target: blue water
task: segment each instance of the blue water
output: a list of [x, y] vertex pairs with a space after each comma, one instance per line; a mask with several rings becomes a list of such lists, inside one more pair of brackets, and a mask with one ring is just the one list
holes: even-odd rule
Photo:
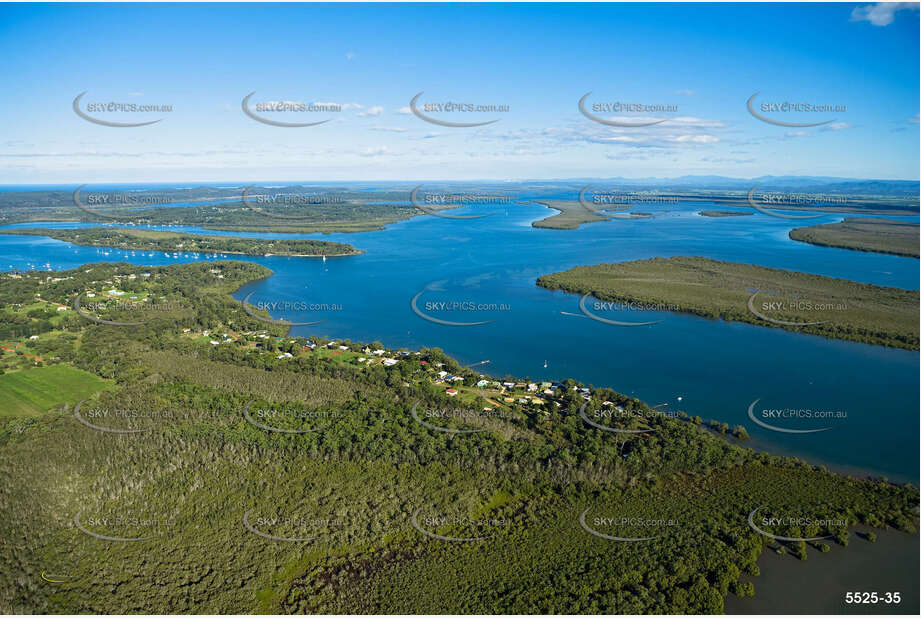
[[[656, 404], [748, 428], [754, 448], [798, 456], [842, 471], [883, 475], [899, 481], [918, 481], [919, 403], [919, 354], [913, 352], [827, 339], [751, 325], [710, 320], [666, 312], [600, 312], [604, 317], [633, 321], [663, 320], [651, 326], [616, 327], [581, 316], [577, 296], [543, 290], [534, 285], [537, 276], [578, 266], [663, 256], [693, 255], [813, 273], [881, 285], [918, 289], [919, 260], [818, 247], [789, 240], [786, 232], [797, 226], [840, 221], [845, 215], [836, 214], [804, 222], [759, 215], [712, 219], [695, 214], [701, 209], [727, 208], [697, 201], [693, 204], [639, 205], [636, 210], [663, 213], [652, 219], [607, 221], [565, 231], [532, 228], [530, 222], [553, 213], [540, 205], [484, 206], [453, 210], [452, 214], [495, 212], [487, 218], [460, 221], [423, 215], [368, 234], [283, 235], [348, 242], [365, 251], [363, 255], [327, 259], [274, 257], [249, 259], [273, 270], [275, 275], [240, 289], [237, 299], [254, 292], [250, 302], [295, 301], [342, 306], [341, 310], [277, 313], [273, 317], [302, 322], [323, 320], [315, 326], [293, 328], [292, 333], [379, 342], [393, 348], [440, 347], [466, 364], [490, 359], [483, 372], [544, 379], [572, 377], [594, 386], [607, 386]], [[125, 261], [137, 264], [161, 265], [213, 258], [83, 247], [44, 238], [0, 235], [0, 268], [70, 268], [92, 261]], [[776, 422], [778, 426], [794, 428], [832, 427], [821, 433], [790, 435], [762, 429], [747, 418], [748, 405], [761, 398], [757, 407], [844, 411], [847, 417], [821, 422]], [[469, 327], [438, 325], [414, 314], [409, 301], [419, 292], [418, 308], [434, 318], [457, 322], [493, 321]], [[426, 302], [470, 302], [496, 306], [491, 310], [441, 311]], [[174, 226], [170, 230], [275, 238], [279, 234], [229, 233]]]

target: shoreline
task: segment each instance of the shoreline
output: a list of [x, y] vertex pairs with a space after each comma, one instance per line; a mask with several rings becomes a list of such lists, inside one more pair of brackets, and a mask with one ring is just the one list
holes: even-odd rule
[[[15, 236], [31, 236], [51, 239], [72, 244], [76, 246], [90, 247], [128, 251], [139, 251], [144, 252], [151, 251], [165, 254], [172, 253], [207, 253], [242, 256], [247, 257], [290, 257], [321, 258], [346, 257], [364, 254], [364, 250], [356, 248], [352, 251], [341, 253], [321, 253], [309, 254], [278, 252], [264, 253], [253, 253], [236, 250], [227, 250], [208, 248], [188, 249], [180, 247], [164, 248], [122, 246], [115, 244], [107, 244], [91, 242], [79, 242], [71, 238], [58, 238], [48, 232], [54, 232], [52, 228], [0, 228], [0, 234]], [[150, 230], [167, 235], [172, 234], [179, 238], [224, 240], [228, 238], [240, 240], [249, 240], [260, 241], [265, 239], [239, 237], [211, 236], [204, 234], [192, 234], [184, 232], [171, 232], [159, 230]], [[312, 242], [332, 244], [328, 241], [310, 241]], [[99, 226], [90, 229], [107, 229]]]

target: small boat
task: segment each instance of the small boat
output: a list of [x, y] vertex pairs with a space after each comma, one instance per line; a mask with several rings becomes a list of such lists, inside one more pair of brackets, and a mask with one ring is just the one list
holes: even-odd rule
[[546, 359], [543, 366], [545, 369], [548, 368], [548, 362]]

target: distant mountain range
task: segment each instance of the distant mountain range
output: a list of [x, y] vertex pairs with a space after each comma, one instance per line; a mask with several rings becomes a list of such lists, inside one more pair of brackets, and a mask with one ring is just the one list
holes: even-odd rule
[[[757, 185], [760, 190], [815, 192], [832, 193], [848, 195], [869, 195], [899, 197], [918, 197], [921, 190], [921, 182], [908, 180], [859, 179], [813, 176], [764, 176], [748, 179], [709, 175], [687, 176], [672, 178], [649, 177], [645, 178], [582, 178], [561, 180], [556, 182], [563, 184], [601, 183], [635, 187], [654, 188], [660, 191], [675, 190], [713, 190], [746, 191]], [[535, 180], [534, 183], [551, 184], [547, 181]]]

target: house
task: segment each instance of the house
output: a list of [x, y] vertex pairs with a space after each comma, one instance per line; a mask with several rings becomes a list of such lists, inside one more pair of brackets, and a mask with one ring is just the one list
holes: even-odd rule
[[214, 340], [210, 340], [210, 344], [213, 345], [218, 345], [221, 343], [218, 341]]
[[543, 389], [548, 389], [552, 386], [551, 382], [541, 382], [539, 386]]
[[67, 311], [67, 307], [58, 307], [57, 310], [58, 312]]
[[380, 349], [372, 351], [374, 352], [371, 353], [378, 356], [385, 354], [385, 350], [381, 349]]
[[535, 383], [529, 383], [527, 386], [527, 390], [531, 392], [536, 392], [538, 389], [538, 385]]
[[337, 347], [339, 348], [337, 349], [344, 351], [349, 349], [348, 346], [341, 345]]
[[464, 379], [463, 377], [457, 376], [451, 376], [450, 379], [450, 381], [455, 382], [461, 381], [461, 383]]
[[442, 370], [437, 373], [438, 377], [443, 379], [448, 375], [446, 371]]
[[456, 396], [458, 393], [458, 389], [449, 388], [444, 392], [449, 396]]
[[31, 340], [38, 340], [39, 338], [39, 336], [37, 335], [33, 335], [28, 338]]
[[424, 360], [420, 361], [420, 365], [425, 366], [426, 366], [430, 363], [427, 362], [429, 361]]
[[276, 359], [292, 358], [294, 356], [290, 353], [286, 352], [277, 356], [276, 355]]
[[514, 388], [514, 383], [508, 382], [502, 382], [502, 386], [503, 386], [508, 389], [510, 389]]
[[476, 386], [481, 388], [485, 387], [489, 385], [489, 381], [484, 379], [480, 379], [476, 384]]
[[85, 295], [89, 298], [93, 298], [95, 297], [95, 293], [90, 292]]
[[387, 358], [382, 361], [383, 366], [392, 366], [398, 363], [400, 361], [396, 359]]
[[191, 332], [191, 329], [189, 328], [183, 328], [182, 331], [183, 333], [187, 333]]

